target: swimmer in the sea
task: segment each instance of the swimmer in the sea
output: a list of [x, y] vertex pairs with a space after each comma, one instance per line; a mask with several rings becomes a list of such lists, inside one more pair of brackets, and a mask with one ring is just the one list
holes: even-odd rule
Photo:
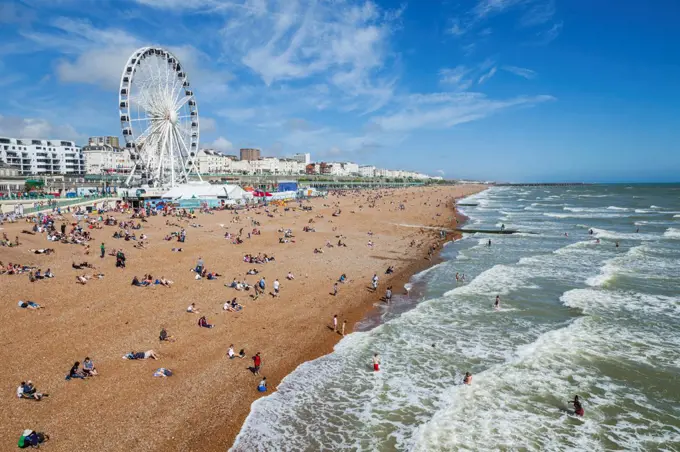
[[468, 385], [470, 385], [472, 381], [472, 376], [470, 372], [466, 372], [463, 382], [463, 384]]
[[500, 308], [500, 297], [501, 296], [497, 295], [495, 300], [494, 307], [497, 310], [501, 309]]
[[580, 402], [578, 394], [577, 396], [576, 394], [574, 400], [570, 401], [568, 401], [569, 404], [573, 404], [574, 406], [574, 414], [579, 416], [583, 416], [584, 414], [584, 410]]

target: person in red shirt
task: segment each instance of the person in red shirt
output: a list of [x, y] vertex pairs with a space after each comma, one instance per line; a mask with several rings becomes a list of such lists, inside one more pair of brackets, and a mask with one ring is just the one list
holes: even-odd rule
[[257, 352], [255, 356], [252, 357], [254, 365], [253, 367], [253, 371], [255, 375], [259, 375], [259, 371], [261, 366], [261, 361], [260, 352]]

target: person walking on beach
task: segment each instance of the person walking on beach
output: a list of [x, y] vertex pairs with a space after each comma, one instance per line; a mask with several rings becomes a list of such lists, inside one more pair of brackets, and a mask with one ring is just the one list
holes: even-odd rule
[[345, 336], [345, 330], [347, 322], [345, 319], [342, 324], [341, 333], [342, 336]]
[[261, 361], [260, 352], [257, 352], [255, 356], [253, 356], [253, 372], [255, 375], [259, 375], [259, 373], [261, 365]]
[[336, 283], [338, 282], [334, 283], [333, 290], [333, 296], [337, 296], [338, 290], [338, 283]]
[[204, 262], [202, 258], [202, 257], [199, 256], [196, 267], [195, 268], [195, 272], [200, 275], [202, 272], [204, 268]]
[[381, 363], [378, 353], [375, 353], [372, 359], [373, 364], [373, 368], [375, 372], [379, 371], [380, 361]]
[[105, 244], [102, 242], [100, 246], [100, 258], [104, 258], [105, 256]]
[[374, 291], [377, 290], [378, 285], [378, 281], [379, 279], [377, 275], [378, 274], [374, 274], [372, 278], [372, 287]]
[[275, 279], [274, 284], [273, 282], [274, 297], [278, 297], [279, 295], [279, 293], [280, 283], [278, 279]]
[[337, 332], [337, 328], [338, 324], [337, 313], [333, 318], [333, 328], [334, 332]]
[[392, 296], [392, 286], [389, 286], [386, 291], [385, 295], [385, 299], [388, 304], [390, 303]]

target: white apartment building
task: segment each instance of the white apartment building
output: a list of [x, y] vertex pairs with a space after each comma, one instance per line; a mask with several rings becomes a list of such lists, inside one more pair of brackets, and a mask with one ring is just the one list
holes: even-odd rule
[[359, 175], [362, 177], [366, 177], [370, 178], [375, 177], [376, 167], [371, 165], [365, 165], [359, 167]]
[[72, 141], [27, 139], [0, 137], [0, 160], [8, 165], [19, 169], [21, 175], [60, 174], [83, 174], [85, 167], [84, 159], [81, 148]]
[[236, 160], [236, 156], [223, 154], [217, 151], [210, 149], [201, 149], [197, 154], [196, 163], [198, 170], [201, 174], [229, 174], [235, 172], [234, 164]]
[[126, 174], [131, 172], [134, 165], [129, 150], [125, 148], [121, 149], [115, 148], [109, 145], [104, 145], [90, 144], [82, 148], [82, 152], [85, 160], [85, 170], [86, 174], [122, 173]]
[[346, 162], [342, 164], [345, 175], [350, 176], [355, 176], [359, 175], [359, 165], [355, 163], [351, 162]]
[[299, 162], [304, 165], [311, 163], [311, 154], [309, 153], [297, 153], [291, 157], [291, 159]]

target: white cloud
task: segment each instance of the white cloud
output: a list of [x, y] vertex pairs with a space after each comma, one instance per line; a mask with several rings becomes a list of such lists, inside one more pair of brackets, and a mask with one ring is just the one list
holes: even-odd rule
[[481, 18], [494, 14], [501, 13], [511, 8], [526, 2], [526, 0], [479, 0], [477, 4], [473, 9], [474, 14], [478, 17]]
[[440, 77], [439, 82], [445, 84], [450, 85], [455, 89], [464, 91], [471, 87], [474, 82], [471, 78], [467, 77], [473, 72], [473, 69], [462, 65], [460, 65], [453, 68], [447, 68], [441, 69], [439, 73]]
[[453, 18], [451, 21], [451, 26], [445, 31], [449, 34], [456, 36], [463, 36], [468, 32], [469, 28], [461, 22], [460, 18]]
[[214, 149], [223, 153], [231, 151], [234, 149], [232, 142], [221, 136], [211, 143], [207, 144], [205, 147], [209, 148]]
[[497, 67], [492, 67], [491, 69], [480, 77], [478, 81], [478, 84], [482, 84], [494, 76], [497, 71]]
[[506, 71], [527, 79], [532, 79], [537, 76], [536, 72], [530, 69], [514, 66], [503, 66], [502, 69]]
[[0, 115], [0, 135], [16, 138], [55, 139], [63, 139], [79, 141], [84, 140], [85, 136], [77, 132], [74, 127], [69, 124], [54, 124], [44, 119], [34, 118], [22, 118], [14, 116], [4, 116]]
[[551, 42], [558, 37], [561, 32], [563, 27], [563, 23], [561, 22], [555, 24], [550, 28], [544, 31], [542, 31], [536, 34], [538, 38], [538, 44], [546, 45]]
[[225, 55], [247, 67], [261, 78], [266, 85], [289, 80], [302, 80], [321, 77], [327, 80], [348, 97], [367, 99], [368, 109], [381, 107], [392, 95], [392, 77], [382, 77], [390, 56], [389, 39], [393, 30], [393, 23], [399, 16], [399, 11], [386, 12], [370, 1], [344, 2], [318, 2], [314, 0], [286, 0], [288, 1], [247, 2], [237, 9], [233, 2], [225, 4], [224, 9], [228, 21], [222, 32]]
[[533, 105], [555, 99], [551, 96], [544, 95], [538, 96], [522, 96], [501, 100], [491, 99], [480, 93], [467, 93], [438, 93], [414, 95], [404, 99], [402, 107], [392, 114], [373, 118], [372, 120], [385, 131], [409, 131], [422, 128], [433, 129], [447, 129], [459, 124], [481, 119], [506, 109], [517, 106], [526, 105]]
[[547, 0], [545, 1], [540, 1], [532, 6], [522, 17], [520, 20], [520, 25], [524, 27], [529, 27], [543, 24], [551, 20], [554, 16], [556, 12], [554, 0]]

